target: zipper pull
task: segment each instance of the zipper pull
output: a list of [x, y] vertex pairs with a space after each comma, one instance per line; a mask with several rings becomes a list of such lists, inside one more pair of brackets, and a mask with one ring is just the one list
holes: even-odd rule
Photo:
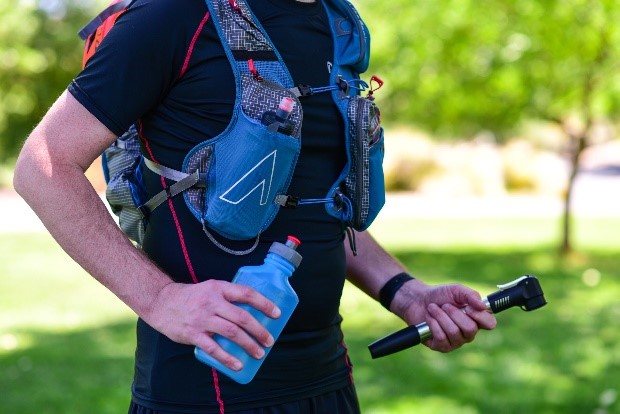
[[369, 100], [374, 100], [373, 92], [374, 94], [374, 92], [382, 87], [384, 83], [378, 76], [373, 75], [370, 79], [370, 88], [368, 92], [367, 97]]
[[254, 76], [255, 80], [259, 81], [263, 81], [264, 80], [255, 67], [253, 59], [248, 59], [248, 66], [250, 73]]

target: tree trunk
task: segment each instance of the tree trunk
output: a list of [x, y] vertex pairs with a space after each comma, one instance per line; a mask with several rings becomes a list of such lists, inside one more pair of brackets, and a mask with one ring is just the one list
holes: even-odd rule
[[574, 189], [575, 180], [579, 170], [580, 159], [583, 152], [587, 145], [587, 141], [586, 132], [577, 136], [570, 134], [570, 145], [571, 149], [570, 160], [570, 172], [566, 191], [564, 201], [562, 223], [562, 234], [561, 253], [565, 255], [573, 251], [572, 238], [572, 220], [571, 207]]

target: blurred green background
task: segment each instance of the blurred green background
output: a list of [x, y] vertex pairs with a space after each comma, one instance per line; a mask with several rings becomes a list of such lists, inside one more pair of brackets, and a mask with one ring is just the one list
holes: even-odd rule
[[[409, 267], [415, 275], [430, 283], [467, 283], [485, 295], [497, 290], [494, 285], [507, 282], [527, 273], [538, 276], [549, 305], [529, 313], [514, 308], [497, 315], [499, 326], [492, 332], [480, 332], [474, 342], [452, 353], [440, 355], [421, 346], [372, 361], [366, 346], [371, 342], [405, 325], [348, 284], [342, 303], [346, 340], [353, 363], [356, 383], [364, 413], [480, 414], [490, 412], [513, 413], [619, 413], [620, 355], [618, 321], [620, 317], [620, 280], [618, 276], [620, 219], [579, 219], [576, 230], [580, 253], [560, 259], [554, 246], [558, 236], [557, 219], [525, 218], [472, 219], [468, 218], [383, 217], [373, 226], [375, 235]], [[0, 235], [0, 388], [0, 413], [124, 413], [129, 398], [134, 348], [134, 316], [117, 299], [88, 276], [63, 253], [46, 234], [38, 233], [5, 233]]]
[[[619, 413], [620, 355], [618, 323], [620, 316], [620, 235], [620, 150], [618, 128], [620, 110], [620, 3], [616, 0], [540, 0], [438, 0], [433, 2], [404, 0], [354, 0], [373, 35], [370, 75], [377, 75], [386, 82], [375, 94], [386, 130], [386, 183], [390, 191], [388, 203], [371, 232], [418, 276], [430, 283], [462, 282], [488, 295], [499, 285], [529, 272], [538, 276], [550, 304], [530, 314], [515, 309], [498, 315], [498, 330], [480, 333], [475, 342], [451, 354], [438, 354], [421, 347], [371, 361], [367, 344], [403, 326], [401, 322], [348, 285], [341, 306], [363, 413], [483, 414], [490, 411], [505, 413]], [[107, 1], [103, 0], [0, 0], [0, 209], [4, 215], [0, 221], [0, 413], [125, 413], [129, 397], [134, 347], [134, 315], [74, 264], [35, 223], [22, 228], [7, 212], [16, 205], [10, 184], [14, 162], [22, 141], [80, 68], [82, 43], [75, 34]], [[102, 188], [99, 166], [88, 173], [97, 189]]]

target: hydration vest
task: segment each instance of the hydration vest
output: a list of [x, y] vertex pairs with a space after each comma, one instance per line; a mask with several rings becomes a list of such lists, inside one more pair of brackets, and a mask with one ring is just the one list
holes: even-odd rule
[[[152, 161], [140, 154], [137, 133], [134, 126], [103, 153], [104, 171], [108, 185], [106, 196], [113, 210], [119, 217], [119, 224], [128, 236], [141, 245], [149, 214], [168, 198], [181, 194], [194, 217], [200, 222], [207, 237], [222, 249], [232, 254], [247, 254], [257, 245], [261, 233], [270, 225], [280, 208], [303, 208], [304, 204], [323, 203], [327, 214], [339, 219], [347, 230], [352, 247], [355, 252], [353, 230], [363, 231], [373, 222], [385, 201], [383, 169], [384, 140], [379, 111], [373, 99], [373, 93], [383, 82], [373, 76], [370, 86], [358, 76], [368, 68], [370, 40], [368, 30], [353, 6], [346, 0], [323, 0], [334, 43], [334, 54], [329, 85], [295, 85], [283, 60], [244, 0], [205, 0], [233, 71], [236, 83], [236, 99], [230, 123], [222, 133], [195, 146], [185, 157], [181, 172]], [[315, 93], [330, 93], [344, 120], [347, 161], [340, 175], [323, 199], [300, 199], [287, 192], [301, 148], [303, 118], [302, 103], [304, 97]], [[175, 183], [149, 198], [141, 181], [143, 166]], [[256, 240], [252, 247], [243, 251], [231, 250], [213, 238], [213, 231], [231, 240]], [[122, 0], [110, 5], [116, 9], [103, 20], [117, 18], [121, 4], [130, 1]], [[102, 26], [90, 23], [91, 30], [97, 26], [95, 34], [83, 33], [90, 45]], [[283, 101], [288, 103], [284, 111], [278, 109]]]

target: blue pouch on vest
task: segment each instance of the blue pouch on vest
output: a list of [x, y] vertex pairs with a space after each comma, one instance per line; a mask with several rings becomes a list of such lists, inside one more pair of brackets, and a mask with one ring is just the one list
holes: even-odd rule
[[[244, 240], [256, 237], [272, 222], [280, 207], [275, 201], [276, 196], [285, 192], [289, 185], [301, 146], [299, 137], [302, 119], [301, 105], [292, 92], [270, 81], [254, 79], [251, 75], [242, 75], [241, 107], [235, 110], [232, 122], [222, 134], [198, 145], [187, 156], [184, 162], [183, 171], [190, 174], [195, 168], [206, 174], [206, 188], [191, 188], [183, 194], [193, 215], [207, 227], [232, 240]], [[283, 97], [293, 99], [295, 104], [288, 118], [293, 127], [290, 135], [271, 130], [260, 122], [265, 111], [277, 109]]]
[[[331, 215], [344, 221], [346, 225], [358, 231], [367, 229], [381, 210], [385, 202], [385, 187], [383, 171], [384, 143], [384, 132], [380, 122], [380, 112], [371, 96], [362, 96], [359, 88], [352, 87], [345, 90], [332, 91], [332, 96], [345, 120], [348, 161], [340, 177], [327, 196], [335, 201], [326, 205], [326, 211]], [[335, 54], [338, 70], [332, 73], [332, 83], [339, 83], [339, 78], [360, 80], [358, 74], [367, 70], [369, 62], [370, 34], [354, 7], [347, 0], [329, 0], [325, 3], [327, 12], [333, 25]]]

